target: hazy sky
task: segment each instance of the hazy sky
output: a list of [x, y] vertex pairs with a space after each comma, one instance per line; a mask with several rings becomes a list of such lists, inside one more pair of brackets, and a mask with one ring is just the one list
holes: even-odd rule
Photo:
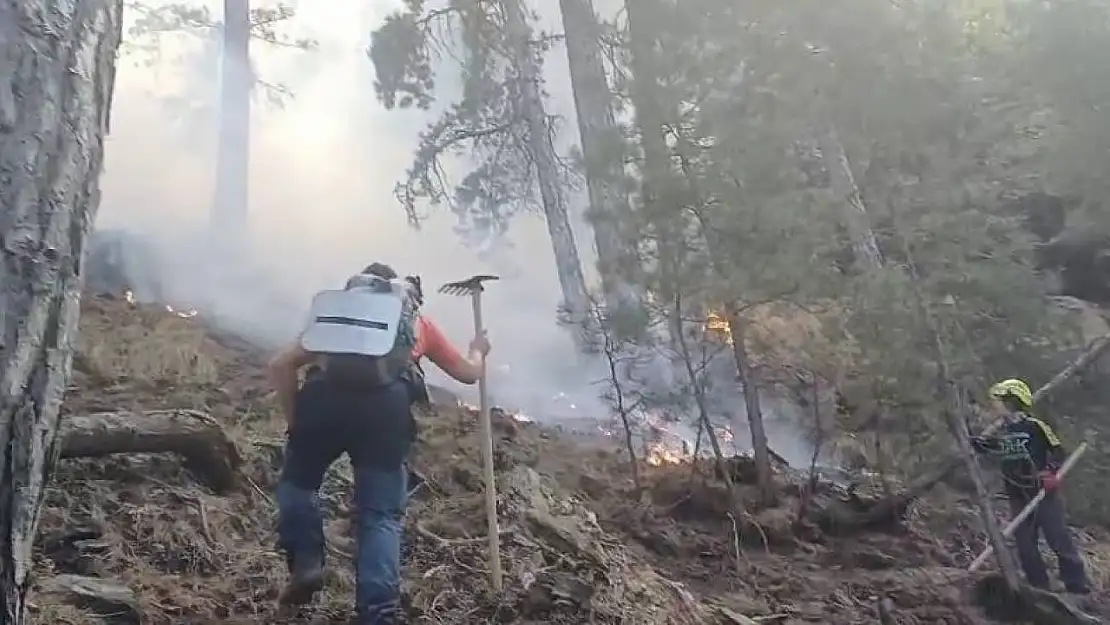
[[[485, 264], [451, 232], [452, 219], [444, 209], [418, 233], [409, 228], [392, 191], [409, 163], [417, 134], [430, 118], [419, 112], [386, 111], [377, 103], [373, 90], [373, 67], [365, 53], [372, 30], [398, 1], [313, 0], [294, 4], [298, 14], [285, 33], [318, 40], [319, 50], [304, 52], [253, 43], [252, 56], [261, 80], [288, 85], [296, 96], [279, 108], [256, 96], [252, 113], [251, 226], [255, 258], [251, 268], [203, 269], [198, 261], [206, 244], [198, 230], [205, 223], [212, 197], [215, 159], [215, 97], [218, 84], [217, 49], [190, 35], [162, 37], [158, 57], [128, 48], [120, 58], [99, 225], [139, 230], [173, 260], [170, 290], [203, 300], [205, 306], [278, 340], [293, 337], [303, 310], [273, 303], [275, 298], [305, 303], [314, 290], [335, 285], [372, 260], [391, 262], [402, 272], [421, 273], [430, 287], [480, 271], [500, 273], [508, 278], [490, 289], [486, 317], [495, 346], [495, 364], [515, 368], [512, 385], [501, 384], [500, 397], [529, 397], [546, 405], [552, 394], [564, 388], [592, 395], [589, 377], [576, 366], [568, 338], [552, 324], [559, 291], [548, 237], [540, 216], [522, 217], [512, 227], [513, 248], [495, 256], [499, 263]], [[431, 296], [427, 308], [463, 346], [472, 334], [470, 308], [466, 299]], [[547, 73], [554, 113], [572, 115], [564, 51], [552, 52]], [[576, 233], [585, 262], [592, 264], [592, 235], [583, 227]], [[567, 118], [565, 141], [577, 141], [572, 118]], [[560, 360], [575, 373], [570, 380], [556, 370]], [[222, 273], [244, 273], [252, 276], [230, 281]], [[214, 15], [221, 16], [220, 4], [210, 4]], [[574, 211], [582, 212], [581, 198], [575, 198]], [[264, 286], [252, 277], [266, 275]]]

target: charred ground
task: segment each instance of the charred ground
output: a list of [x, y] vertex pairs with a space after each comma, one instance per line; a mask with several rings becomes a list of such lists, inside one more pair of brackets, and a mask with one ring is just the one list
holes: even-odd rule
[[[644, 466], [645, 491], [634, 490], [625, 458], [604, 445], [586, 446], [555, 431], [502, 414], [494, 420], [507, 592], [496, 598], [486, 590], [479, 448], [475, 417], [468, 409], [451, 407], [424, 412], [414, 465], [427, 479], [407, 514], [405, 597], [411, 623], [743, 623], [874, 623], [886, 612], [893, 623], [988, 623], [972, 589], [990, 574], [971, 578], [963, 571], [984, 543], [974, 512], [961, 494], [943, 491], [918, 505], [900, 528], [839, 537], [798, 518], [808, 492], [804, 478], [783, 470], [776, 504], [730, 518], [724, 488], [709, 463]], [[209, 414], [236, 445], [239, 480], [222, 492], [205, 485], [203, 468], [177, 454], [119, 454], [100, 459], [76, 458], [61, 461], [47, 497], [39, 537], [35, 622], [44, 624], [127, 623], [346, 623], [353, 594], [348, 517], [349, 470], [340, 465], [330, 472], [321, 495], [328, 519], [331, 579], [319, 603], [299, 614], [279, 614], [275, 598], [285, 576], [284, 563], [274, 546], [274, 506], [270, 499], [281, 458], [283, 425], [275, 413], [260, 367], [265, 355], [248, 345], [208, 331], [202, 319], [113, 299], [87, 298], [84, 307], [80, 348], [65, 409], [68, 415], [186, 409]], [[1105, 588], [1110, 569], [1110, 546], [1099, 533], [1083, 532], [1080, 539], [1098, 588]], [[751, 473], [742, 458], [729, 466], [745, 502], [757, 500], [744, 482]], [[827, 484], [813, 495], [828, 500], [845, 494]]]

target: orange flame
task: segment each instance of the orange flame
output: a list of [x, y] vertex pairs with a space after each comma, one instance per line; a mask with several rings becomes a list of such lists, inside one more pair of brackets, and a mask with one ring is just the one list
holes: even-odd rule
[[680, 464], [688, 461], [691, 455], [690, 444], [679, 434], [667, 427], [662, 417], [649, 411], [644, 413], [646, 423], [648, 431], [648, 443], [645, 450], [645, 461], [652, 466], [659, 466]]
[[680, 464], [686, 461], [687, 457], [664, 443], [654, 443], [649, 446], [645, 460], [649, 465], [654, 466], [673, 465]]
[[[164, 304], [164, 309], [168, 312], [182, 318], [186, 319], [195, 317], [198, 315], [198, 311], [194, 308], [182, 309], [176, 308], [168, 304]], [[139, 304], [133, 290], [125, 290], [124, 297], [127, 303], [134, 306]]]
[[704, 328], [707, 333], [713, 334], [724, 338], [729, 345], [733, 344], [733, 340], [728, 320], [724, 315], [716, 312], [710, 312], [707, 316]]

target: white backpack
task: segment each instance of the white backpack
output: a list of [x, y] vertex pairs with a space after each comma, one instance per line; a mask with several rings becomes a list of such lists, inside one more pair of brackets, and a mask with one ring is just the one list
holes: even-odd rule
[[341, 385], [362, 388], [385, 385], [398, 380], [412, 364], [412, 351], [415, 344], [415, 323], [418, 308], [409, 283], [399, 280], [389, 280], [361, 273], [349, 281], [346, 289], [321, 291], [313, 298], [306, 327], [301, 337], [301, 345], [308, 352], [322, 355], [325, 378]]

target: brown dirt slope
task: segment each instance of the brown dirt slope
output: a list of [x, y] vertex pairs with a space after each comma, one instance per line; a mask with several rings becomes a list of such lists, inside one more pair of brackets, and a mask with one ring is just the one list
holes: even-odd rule
[[[706, 466], [645, 467], [646, 494], [635, 494], [620, 456], [603, 448], [588, 450], [550, 430], [500, 414], [495, 425], [507, 591], [502, 597], [491, 596], [485, 586], [484, 529], [476, 424], [470, 411], [451, 409], [421, 415], [421, 441], [413, 463], [429, 480], [411, 504], [407, 522], [405, 593], [410, 623], [514, 623], [743, 624], [742, 613], [761, 623], [873, 623], [884, 598], [899, 623], [987, 623], [969, 600], [974, 581], [961, 572], [983, 543], [974, 516], [960, 497], [948, 496], [921, 507], [902, 532], [835, 538], [793, 521], [801, 492], [785, 474], [779, 505], [735, 519], [728, 518], [723, 491]], [[38, 592], [32, 599], [37, 624], [128, 622], [174, 625], [212, 623], [346, 623], [353, 593], [347, 520], [350, 473], [344, 465], [332, 469], [321, 496], [328, 516], [331, 578], [321, 601], [299, 614], [281, 614], [274, 603], [285, 565], [274, 548], [272, 491], [280, 462], [282, 431], [261, 373], [262, 353], [207, 332], [202, 321], [110, 299], [87, 299], [73, 383], [65, 408], [70, 413], [188, 408], [206, 411], [224, 425], [245, 458], [241, 485], [222, 496], [202, 487], [177, 456], [149, 454], [62, 461], [48, 495], [38, 543]], [[56, 589], [66, 574], [101, 578], [135, 594], [136, 601], [76, 600], [74, 592]], [[1102, 543], [1085, 533], [1082, 537], [1093, 571], [1101, 575], [1110, 556]], [[740, 461], [735, 477], [746, 477]]]

